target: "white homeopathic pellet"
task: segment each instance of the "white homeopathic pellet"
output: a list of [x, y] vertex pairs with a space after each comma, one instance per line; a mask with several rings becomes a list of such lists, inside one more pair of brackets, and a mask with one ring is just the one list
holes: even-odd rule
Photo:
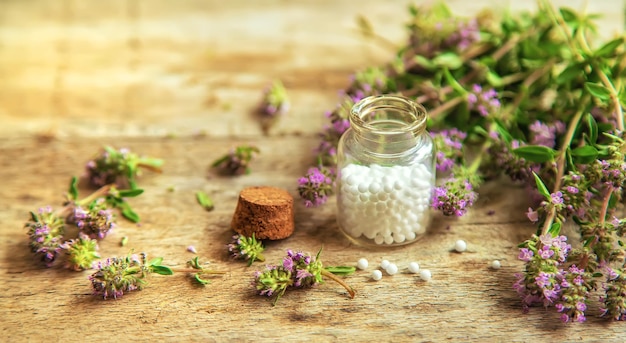
[[394, 275], [398, 272], [398, 268], [396, 264], [394, 263], [389, 263], [389, 264], [385, 270], [389, 275]]
[[430, 270], [426, 269], [422, 269], [419, 271], [420, 277], [423, 281], [430, 281], [432, 277]]
[[369, 263], [368, 264], [368, 260], [364, 258], [360, 258], [357, 262], [357, 267], [358, 269], [363, 270], [367, 268]]
[[340, 212], [338, 216], [339, 225], [345, 233], [354, 238], [367, 239], [379, 245], [403, 244], [414, 240], [426, 231], [430, 217], [430, 202], [433, 186], [434, 176], [425, 165], [419, 164], [408, 166], [383, 166], [376, 164], [368, 165], [350, 164], [340, 169], [340, 186], [337, 197]]
[[495, 260], [491, 262], [491, 268], [496, 269], [500, 269], [501, 265], [501, 262], [499, 260]]
[[382, 272], [379, 270], [373, 270], [371, 276], [373, 280], [378, 281], [382, 279]]
[[467, 247], [467, 245], [465, 241], [463, 240], [457, 240], [455, 243], [454, 249], [458, 252], [462, 252], [466, 251]]
[[390, 262], [388, 260], [384, 259], [381, 262], [380, 267], [383, 269], [387, 269], [388, 265], [389, 267]]
[[408, 268], [411, 273], [415, 273], [414, 274], [419, 272], [420, 268], [419, 264], [416, 262], [410, 262]]

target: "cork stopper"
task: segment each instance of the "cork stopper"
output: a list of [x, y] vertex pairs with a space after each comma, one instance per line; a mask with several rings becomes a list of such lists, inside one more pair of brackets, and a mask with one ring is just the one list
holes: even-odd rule
[[240, 193], [237, 206], [231, 224], [231, 228], [236, 232], [249, 238], [253, 233], [257, 239], [262, 239], [277, 240], [289, 237], [294, 232], [294, 220], [293, 197], [286, 191], [282, 189], [272, 187], [262, 186], [260, 187], [251, 187], [243, 189]]

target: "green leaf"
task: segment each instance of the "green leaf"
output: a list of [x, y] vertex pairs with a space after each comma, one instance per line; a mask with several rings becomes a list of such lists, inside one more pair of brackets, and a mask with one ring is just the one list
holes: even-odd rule
[[443, 68], [443, 75], [447, 83], [456, 91], [460, 94], [465, 96], [468, 93], [464, 88], [454, 77], [447, 68]]
[[569, 83], [573, 80], [579, 76], [583, 74], [583, 66], [580, 64], [573, 64], [564, 69], [557, 77], [555, 82], [559, 85]]
[[207, 211], [212, 211], [214, 208], [214, 204], [212, 200], [205, 192], [201, 191], [197, 191], [196, 194], [196, 198], [198, 203]]
[[624, 37], [622, 36], [607, 43], [594, 52], [594, 56], [602, 58], [610, 57], [617, 49], [620, 45], [624, 44]]
[[555, 222], [557, 223], [553, 223], [548, 231], [549, 234], [553, 237], [555, 237], [559, 235], [560, 234], [561, 224], [560, 222]]
[[148, 264], [150, 266], [156, 266], [161, 265], [162, 261], [163, 261], [163, 257], [158, 257], [149, 261]]
[[502, 139], [505, 143], [510, 144], [513, 140], [513, 136], [508, 132], [503, 123], [502, 123], [498, 120], [496, 120], [496, 130]]
[[75, 175], [71, 180], [70, 185], [68, 192], [68, 193], [71, 198], [71, 200], [77, 200], [78, 198], [78, 189], [77, 185], [78, 183], [78, 179]]
[[39, 222], [39, 218], [38, 218], [37, 214], [36, 214], [32, 211], [30, 211], [31, 219], [32, 221], [36, 223]]
[[592, 275], [594, 278], [598, 278], [603, 276], [603, 274], [599, 272], [595, 272], [597, 273], [593, 273]]
[[199, 261], [199, 257], [197, 256], [192, 259], [188, 261], [187, 260], [187, 265], [192, 268], [201, 270], [202, 268]]
[[567, 166], [567, 170], [576, 171], [577, 169], [571, 154], [571, 149], [568, 147], [565, 154]]
[[433, 62], [425, 57], [420, 55], [416, 55], [413, 59], [415, 63], [429, 70], [433, 70], [437, 68], [436, 67]]
[[618, 198], [616, 195], [616, 192], [612, 192], [609, 199], [608, 206], [609, 209], [615, 208], [619, 199]]
[[104, 146], [103, 148], [109, 155], [113, 155], [114, 156], [118, 154], [118, 151], [113, 148], [114, 147], [108, 146]]
[[543, 163], [553, 161], [556, 153], [553, 149], [545, 146], [533, 145], [526, 145], [513, 150], [513, 153], [519, 157], [531, 162], [539, 163]]
[[588, 164], [596, 160], [598, 155], [598, 150], [594, 147], [589, 145], [585, 145], [572, 150], [571, 154], [576, 164]]
[[592, 115], [587, 113], [586, 118], [587, 125], [589, 129], [589, 139], [591, 144], [595, 144], [597, 142], [598, 134], [598, 126], [596, 121]]
[[602, 85], [597, 83], [586, 82], [585, 85], [586, 90], [593, 96], [601, 100], [605, 100], [605, 101], [610, 99], [610, 93], [609, 89]]
[[210, 283], [210, 281], [205, 279], [203, 279], [201, 278], [199, 273], [195, 273], [194, 276], [195, 281], [202, 285], [206, 285]]
[[125, 198], [126, 197], [135, 197], [143, 193], [144, 191], [143, 189], [135, 188], [136, 189], [120, 190], [118, 192], [119, 197]]
[[152, 272], [161, 275], [172, 275], [174, 274], [171, 268], [170, 268], [166, 266], [158, 265], [154, 265], [150, 267], [150, 268]]
[[432, 62], [435, 66], [439, 67], [443, 67], [451, 70], [455, 70], [459, 68], [463, 65], [463, 61], [461, 57], [455, 53], [449, 52], [445, 52], [433, 58]]
[[126, 203], [122, 203], [121, 210], [122, 215], [127, 219], [134, 223], [139, 223], [140, 219], [139, 215], [131, 209], [129, 205]]
[[545, 199], [549, 201], [550, 199], [550, 193], [547, 188], [546, 186], [539, 176], [534, 172], [533, 171], [533, 176], [534, 176], [537, 189], [541, 195], [543, 195]]
[[595, 242], [596, 237], [594, 236], [592, 236], [588, 238], [584, 241], [583, 246], [584, 247], [589, 247], [594, 240]]
[[345, 266], [332, 266], [330, 267], [325, 267], [324, 269], [333, 274], [342, 276], [346, 276], [351, 274], [355, 272], [356, 268], [355, 267]]
[[503, 84], [502, 78], [497, 74], [494, 72], [490, 70], [489, 70], [486, 75], [486, 80], [491, 86], [496, 87], [501, 87]]
[[578, 22], [578, 16], [574, 10], [568, 9], [570, 8], [561, 7], [559, 10], [561, 14], [561, 15], [566, 23], [574, 23]]

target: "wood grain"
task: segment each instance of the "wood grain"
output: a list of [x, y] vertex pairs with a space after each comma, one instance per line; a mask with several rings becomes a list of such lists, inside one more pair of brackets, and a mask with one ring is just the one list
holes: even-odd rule
[[[274, 308], [266, 298], [255, 295], [250, 284], [254, 270], [264, 267], [258, 263], [250, 267], [229, 258], [225, 246], [232, 234], [229, 227], [241, 188], [260, 185], [282, 187], [296, 197], [295, 181], [312, 162], [312, 153], [326, 112], [337, 100], [337, 91], [346, 86], [353, 70], [387, 61], [393, 51], [357, 36], [353, 19], [358, 13], [368, 17], [378, 32], [399, 44], [404, 38], [401, 25], [406, 17], [406, 2], [350, 1], [215, 1], [115, 0], [96, 2], [72, 0], [0, 1], [0, 181], [0, 341], [213, 341], [471, 341], [486, 342], [623, 341], [624, 326], [597, 318], [597, 304], [591, 306], [587, 324], [560, 324], [558, 312], [536, 308], [524, 315], [511, 285], [522, 266], [516, 259], [516, 245], [535, 231], [525, 218], [525, 192], [501, 179], [483, 186], [479, 203], [462, 219], [436, 217], [427, 236], [414, 244], [392, 249], [371, 250], [352, 245], [337, 231], [333, 199], [323, 208], [309, 209], [296, 203], [296, 231], [290, 239], [268, 243], [266, 260], [277, 264], [288, 248], [314, 253], [323, 246], [322, 258], [327, 265], [354, 265], [361, 256], [370, 260], [370, 268], [346, 279], [358, 292], [351, 300], [344, 289], [330, 281], [310, 290], [287, 293]], [[201, 258], [228, 274], [212, 278], [212, 284], [197, 288], [185, 275], [153, 276], [147, 288], [107, 302], [92, 296], [87, 271], [78, 273], [59, 268], [46, 269], [37, 264], [28, 250], [24, 225], [29, 211], [48, 204], [60, 205], [71, 176], [83, 174], [84, 164], [104, 143], [165, 159], [163, 174], [144, 173], [138, 182], [146, 193], [131, 202], [142, 218], [141, 226], [121, 220], [118, 229], [100, 244], [103, 257], [125, 255], [130, 249], [164, 257], [165, 264], [181, 267], [193, 256], [185, 247], [194, 244]], [[275, 78], [282, 78], [292, 99], [292, 110], [266, 136], [250, 114], [260, 100], [261, 90]], [[256, 145], [262, 150], [249, 175], [233, 178], [216, 175], [208, 169], [211, 162], [232, 147], [243, 143]], [[609, 0], [589, 2], [589, 10], [607, 15], [601, 30], [607, 35], [622, 28], [621, 7]], [[396, 263], [402, 272], [374, 283], [369, 274], [384, 258]], [[468, 14], [499, 1], [448, 1], [455, 11]], [[433, 281], [425, 283], [405, 269], [412, 260], [433, 271]], [[195, 202], [194, 193], [202, 189], [215, 199], [215, 210], [207, 213]], [[468, 242], [468, 251], [461, 254], [451, 251], [457, 238]], [[510, 3], [513, 10], [533, 7], [532, 3]], [[493, 259], [502, 261], [502, 269], [494, 270], [488, 267]], [[126, 248], [118, 244], [124, 235], [130, 238]], [[578, 9], [582, 1], [568, 3]]]

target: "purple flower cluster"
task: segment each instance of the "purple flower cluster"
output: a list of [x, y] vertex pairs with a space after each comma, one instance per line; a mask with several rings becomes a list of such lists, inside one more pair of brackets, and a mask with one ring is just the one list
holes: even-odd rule
[[64, 221], [49, 207], [40, 208], [38, 214], [31, 212], [31, 219], [24, 226], [29, 229], [28, 233], [29, 237], [29, 245], [32, 252], [41, 257], [41, 259], [47, 266], [51, 266], [62, 251], [63, 236], [65, 228]]
[[263, 272], [257, 271], [254, 275], [254, 280], [252, 284], [261, 296], [275, 297], [274, 304], [284, 293], [290, 287], [299, 288], [312, 286], [322, 281], [322, 263], [319, 259], [319, 252], [316, 257], [300, 252], [294, 252], [288, 249], [286, 258], [284, 257], [282, 265], [268, 265]]
[[432, 206], [436, 209], [442, 211], [444, 215], [450, 216], [454, 215], [459, 216], [463, 216], [476, 200], [478, 196], [469, 180], [462, 178], [457, 178], [451, 177], [441, 186], [435, 188], [432, 199]]
[[532, 182], [534, 188], [534, 181], [533, 172], [538, 173], [540, 170], [540, 165], [535, 163], [528, 162], [523, 158], [519, 157], [513, 153], [511, 151], [523, 145], [517, 140], [512, 141], [509, 146], [502, 140], [499, 137], [496, 133], [492, 133], [494, 143], [489, 150], [490, 155], [492, 155], [493, 162], [497, 170], [501, 170], [514, 181], [519, 181], [525, 183]]
[[530, 306], [538, 303], [548, 306], [556, 303], [561, 299], [564, 288], [570, 287], [570, 283], [566, 277], [566, 272], [560, 267], [566, 260], [571, 247], [567, 242], [567, 238], [563, 236], [554, 237], [548, 233], [540, 236], [535, 236], [530, 240], [526, 242], [526, 247], [520, 249], [518, 258], [526, 263], [526, 270], [524, 274], [516, 274], [517, 281], [513, 286], [522, 300], [522, 306], [526, 312]]
[[431, 137], [432, 137], [436, 147], [436, 170], [442, 172], [450, 171], [454, 166], [463, 156], [462, 147], [463, 149], [463, 140], [466, 138], [467, 134], [455, 128], [447, 130], [443, 130], [435, 133], [431, 133]]
[[232, 236], [232, 241], [227, 246], [228, 250], [231, 254], [231, 258], [238, 259], [248, 260], [248, 267], [256, 260], [264, 261], [264, 258], [262, 254], [264, 250], [264, 247], [261, 242], [256, 240], [254, 233], [250, 238], [242, 235], [239, 234]]
[[333, 194], [335, 174], [331, 169], [321, 166], [319, 167], [313, 167], [309, 169], [304, 177], [301, 177], [298, 181], [298, 190], [299, 194], [302, 198], [306, 207], [314, 207], [319, 206], [325, 203], [329, 196]]
[[283, 267], [291, 272], [294, 278], [293, 287], [309, 287], [322, 282], [322, 264], [318, 259], [302, 252], [295, 252], [291, 250], [287, 250], [287, 255], [283, 260]]
[[456, 30], [451, 33], [448, 37], [446, 41], [447, 45], [451, 46], [455, 46], [460, 51], [467, 49], [471, 44], [476, 42], [480, 40], [480, 30], [477, 19], [473, 19], [468, 21], [457, 21], [456, 26]]
[[80, 206], [76, 206], [70, 221], [75, 223], [81, 232], [92, 238], [101, 239], [105, 238], [107, 234], [111, 232], [116, 225], [114, 215], [111, 209], [108, 208], [104, 198], [100, 198], [92, 202], [86, 209]]
[[93, 268], [92, 267], [93, 262], [101, 256], [97, 253], [98, 247], [96, 240], [91, 238], [83, 233], [79, 231], [79, 237], [65, 242], [60, 246], [66, 251], [67, 259], [67, 267], [77, 271]]
[[602, 316], [608, 316], [619, 321], [626, 321], [626, 274], [622, 269], [616, 270], [606, 266], [606, 270], [607, 280], [604, 286], [604, 292], [606, 293], [601, 296], [600, 300], [602, 304]]
[[97, 271], [89, 276], [95, 295], [101, 296], [105, 299], [112, 297], [117, 298], [121, 297], [125, 292], [142, 289], [146, 282], [145, 279], [150, 272], [150, 268], [146, 265], [146, 257], [144, 253], [140, 255], [132, 255], [122, 258], [113, 257], [97, 264]]
[[563, 322], [575, 321], [580, 322], [584, 322], [586, 318], [584, 313], [587, 308], [586, 302], [592, 287], [591, 283], [591, 274], [580, 268], [575, 265], [571, 265], [568, 269], [564, 276], [564, 280], [561, 281], [562, 292], [560, 301], [554, 305], [558, 312], [562, 313], [561, 318]]
[[275, 81], [272, 85], [265, 90], [262, 102], [259, 109], [259, 112], [264, 115], [271, 117], [287, 113], [290, 107], [290, 104], [285, 87], [283, 85], [281, 81]]
[[500, 101], [499, 101], [497, 92], [493, 89], [485, 90], [478, 84], [474, 84], [472, 87], [472, 91], [467, 95], [467, 99], [469, 104], [470, 109], [478, 112], [481, 116], [486, 117], [490, 114], [497, 112], [500, 109], [501, 105]]
[[212, 168], [218, 168], [223, 174], [230, 175], [241, 175], [249, 173], [250, 171], [249, 165], [255, 155], [259, 153], [259, 149], [253, 146], [241, 145], [243, 146], [238, 146], [230, 150], [227, 154], [216, 160], [212, 164]]
[[599, 169], [602, 174], [601, 180], [605, 185], [613, 187], [614, 189], [622, 187], [622, 186], [626, 180], [626, 162], [623, 160], [611, 159], [609, 160], [597, 160], [596, 163], [599, 164]]
[[538, 120], [529, 126], [529, 128], [531, 135], [530, 144], [535, 145], [540, 145], [552, 148], [554, 148], [556, 144], [555, 140], [557, 135], [564, 133], [566, 128], [564, 123], [560, 121], [557, 121], [551, 124], [546, 124]]
[[106, 147], [104, 151], [98, 156], [86, 163], [86, 174], [90, 184], [97, 187], [101, 187], [108, 184], [112, 184], [118, 182], [118, 178], [124, 177], [128, 175], [129, 171], [128, 169], [129, 161], [136, 158], [135, 154], [131, 154], [130, 150], [126, 148], [122, 148], [118, 150]]
[[345, 131], [351, 126], [348, 118], [351, 108], [359, 101], [363, 98], [363, 91], [356, 91], [356, 94], [344, 94], [341, 101], [333, 111], [329, 111], [324, 115], [329, 119], [329, 124], [325, 125], [320, 135], [321, 140], [320, 144], [316, 149], [317, 156], [321, 163], [325, 165], [336, 165], [337, 161], [336, 158], [338, 142]]

